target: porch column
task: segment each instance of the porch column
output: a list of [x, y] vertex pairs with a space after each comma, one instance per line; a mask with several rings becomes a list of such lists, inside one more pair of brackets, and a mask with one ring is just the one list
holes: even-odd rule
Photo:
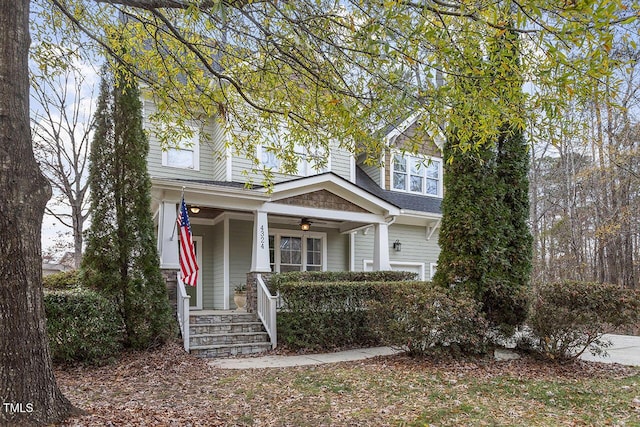
[[254, 225], [253, 238], [252, 253], [251, 272], [271, 272], [270, 261], [269, 243], [268, 222], [267, 213], [262, 211], [254, 211]]
[[391, 270], [389, 254], [388, 229], [388, 224], [384, 222], [376, 224], [375, 225], [373, 264], [373, 271], [380, 271]]
[[159, 237], [160, 267], [164, 269], [175, 269], [179, 268], [179, 262], [178, 257], [179, 251], [178, 247], [179, 235], [177, 228], [177, 204], [174, 202], [163, 201], [159, 221]]

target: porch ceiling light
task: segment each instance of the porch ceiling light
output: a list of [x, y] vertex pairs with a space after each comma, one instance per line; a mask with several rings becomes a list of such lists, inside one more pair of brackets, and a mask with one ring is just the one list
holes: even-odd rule
[[401, 242], [397, 239], [393, 244], [393, 249], [398, 252], [402, 251], [401, 250]]
[[309, 231], [310, 229], [311, 222], [306, 218], [302, 218], [300, 223], [300, 227], [302, 231]]
[[200, 207], [196, 206], [192, 206], [191, 205], [190, 210], [193, 214], [198, 214], [200, 211], [201, 210]]

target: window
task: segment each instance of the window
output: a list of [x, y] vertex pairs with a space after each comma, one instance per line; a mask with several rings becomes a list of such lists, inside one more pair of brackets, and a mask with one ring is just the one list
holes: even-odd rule
[[296, 230], [279, 230], [274, 234], [269, 236], [271, 271], [276, 272], [303, 271], [321, 271], [325, 269], [325, 245], [326, 235], [323, 233], [303, 233]]
[[191, 128], [192, 136], [190, 137], [186, 136], [175, 143], [162, 153], [162, 165], [164, 166], [195, 170], [199, 170], [199, 133], [197, 129]]
[[280, 272], [298, 271], [302, 271], [302, 239], [299, 237], [282, 236], [280, 239], [279, 250], [280, 248]]
[[[295, 174], [301, 176], [309, 176], [330, 171], [328, 154], [326, 150], [319, 147], [306, 149], [300, 145], [296, 144], [294, 150], [295, 153], [298, 158], [297, 166]], [[281, 163], [276, 154], [279, 149], [274, 146], [259, 145], [258, 150], [259, 158], [263, 167], [269, 169], [273, 172], [278, 172], [281, 168]], [[326, 158], [327, 162], [322, 166], [321, 160]]]
[[392, 164], [392, 188], [393, 190], [438, 196], [442, 197], [442, 163], [440, 159], [425, 157], [421, 157], [406, 155], [394, 154]]

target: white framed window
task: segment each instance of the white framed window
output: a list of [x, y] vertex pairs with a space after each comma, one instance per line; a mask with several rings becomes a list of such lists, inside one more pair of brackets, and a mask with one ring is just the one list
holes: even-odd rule
[[184, 137], [176, 142], [171, 144], [171, 146], [162, 152], [162, 164], [163, 166], [195, 170], [199, 170], [199, 131], [195, 128], [191, 128], [192, 133], [191, 137]]
[[437, 263], [430, 263], [430, 280], [432, 280], [436, 273], [437, 267]]
[[296, 230], [270, 230], [269, 241], [271, 271], [276, 272], [303, 271], [322, 271], [326, 270], [326, 233], [310, 232], [304, 232]]
[[[294, 151], [298, 158], [295, 175], [302, 176], [310, 176], [330, 171], [330, 157], [325, 149], [321, 147], [317, 147], [306, 149], [299, 144], [295, 144]], [[258, 157], [262, 165], [265, 169], [269, 169], [273, 172], [281, 172], [281, 161], [277, 157], [278, 148], [276, 146], [262, 145], [257, 145]], [[320, 166], [325, 157], [327, 160], [324, 166]]]
[[396, 191], [401, 191], [442, 197], [442, 161], [440, 158], [405, 155], [397, 153], [393, 155], [391, 167], [391, 188]]

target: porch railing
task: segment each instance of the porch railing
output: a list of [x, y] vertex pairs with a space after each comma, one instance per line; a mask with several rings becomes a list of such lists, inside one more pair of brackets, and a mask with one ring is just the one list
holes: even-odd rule
[[184, 343], [184, 348], [186, 352], [189, 352], [189, 316], [190, 296], [186, 292], [186, 287], [179, 276], [177, 279], [177, 316], [181, 333]]
[[257, 309], [258, 315], [262, 322], [271, 340], [272, 349], [275, 349], [277, 345], [277, 330], [276, 313], [278, 297], [271, 295], [261, 275], [257, 273]]

